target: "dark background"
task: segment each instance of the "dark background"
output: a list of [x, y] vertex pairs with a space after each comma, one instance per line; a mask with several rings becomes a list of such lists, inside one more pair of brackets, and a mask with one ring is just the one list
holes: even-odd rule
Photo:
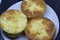
[[[59, 19], [60, 22], [60, 0], [45, 0], [45, 2], [53, 8], [57, 15]], [[2, 2], [0, 6], [0, 16], [2, 13], [3, 12], [7, 9], [12, 5], [17, 2], [22, 1], [20, 0], [2, 0]], [[59, 29], [59, 33], [55, 40], [60, 40], [60, 31]], [[0, 40], [3, 40], [1, 33], [0, 34]]]

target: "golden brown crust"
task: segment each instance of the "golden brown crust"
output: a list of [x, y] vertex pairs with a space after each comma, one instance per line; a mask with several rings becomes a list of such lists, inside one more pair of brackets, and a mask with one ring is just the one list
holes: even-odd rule
[[[54, 37], [54, 34], [55, 34], [55, 26], [54, 26], [54, 23], [50, 19], [47, 18], [36, 18], [31, 20], [31, 21], [28, 22], [27, 28], [25, 29], [25, 33], [28, 38], [32, 40], [51, 40]], [[37, 26], [37, 28], [35, 28], [36, 27], [36, 25], [40, 25], [40, 26]], [[42, 22], [37, 24], [37, 22]], [[33, 26], [34, 23], [34, 26]], [[34, 29], [37, 29], [37, 30]], [[37, 31], [37, 30], [39, 30]], [[36, 22], [36, 23], [35, 23]]]
[[23, 11], [15, 10], [9, 10], [4, 12], [3, 12], [1, 16], [0, 23], [1, 21], [1, 27], [5, 32], [13, 34], [17, 34], [23, 31], [27, 25], [27, 17], [21, 12]]
[[45, 0], [23, 0], [22, 4], [21, 5], [22, 12], [24, 12], [27, 17], [28, 15], [28, 18], [41, 17], [43, 16], [46, 9], [46, 5], [44, 1]]

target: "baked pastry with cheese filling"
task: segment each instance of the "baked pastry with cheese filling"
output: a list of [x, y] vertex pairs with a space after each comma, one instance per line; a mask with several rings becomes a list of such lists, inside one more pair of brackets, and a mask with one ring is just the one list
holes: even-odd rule
[[28, 18], [41, 17], [44, 15], [46, 9], [46, 5], [44, 1], [45, 0], [23, 0], [21, 6], [22, 11]]
[[26, 28], [27, 24], [27, 18], [21, 11], [17, 10], [10, 10], [3, 12], [0, 18], [0, 20], [1, 26], [0, 26], [2, 29], [4, 31], [9, 34], [16, 34], [20, 33]]
[[50, 19], [46, 18], [33, 18], [35, 19], [31, 19], [28, 23], [27, 28], [26, 26], [25, 32], [26, 36], [31, 40], [52, 40], [55, 34], [55, 28], [54, 24]]

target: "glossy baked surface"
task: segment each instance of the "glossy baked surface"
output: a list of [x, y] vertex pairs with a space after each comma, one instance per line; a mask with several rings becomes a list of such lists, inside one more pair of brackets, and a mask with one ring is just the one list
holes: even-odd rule
[[5, 11], [4, 14], [3, 12], [0, 18], [1, 23], [1, 27], [5, 32], [13, 34], [17, 34], [23, 31], [25, 28], [27, 24], [27, 18], [21, 11], [15, 10], [7, 10], [9, 11]]
[[29, 39], [34, 40], [50, 40], [54, 37], [55, 33], [55, 28], [54, 24], [50, 19], [44, 18], [36, 18], [34, 19], [33, 19], [29, 21], [27, 26], [25, 30], [26, 35]]
[[41, 17], [43, 16], [46, 9], [46, 5], [44, 1], [45, 0], [23, 0], [22, 4], [21, 5], [22, 12], [27, 16], [28, 16], [28, 18]]

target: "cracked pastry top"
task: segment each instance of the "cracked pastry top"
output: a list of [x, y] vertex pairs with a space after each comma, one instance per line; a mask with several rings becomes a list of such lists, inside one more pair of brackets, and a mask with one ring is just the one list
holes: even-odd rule
[[0, 18], [0, 21], [1, 25], [0, 26], [3, 30], [4, 31], [7, 33], [12, 34], [17, 34], [23, 31], [27, 25], [27, 18], [21, 11], [15, 10], [10, 10], [3, 12]]
[[53, 39], [53, 38], [55, 34], [55, 28], [54, 24], [50, 19], [44, 18], [35, 18], [29, 21], [27, 26], [25, 30], [25, 32], [26, 36], [30, 39], [28, 40], [49, 40]]
[[21, 6], [22, 11], [28, 18], [41, 17], [43, 16], [46, 9], [46, 5], [44, 1], [45, 0], [23, 0]]

